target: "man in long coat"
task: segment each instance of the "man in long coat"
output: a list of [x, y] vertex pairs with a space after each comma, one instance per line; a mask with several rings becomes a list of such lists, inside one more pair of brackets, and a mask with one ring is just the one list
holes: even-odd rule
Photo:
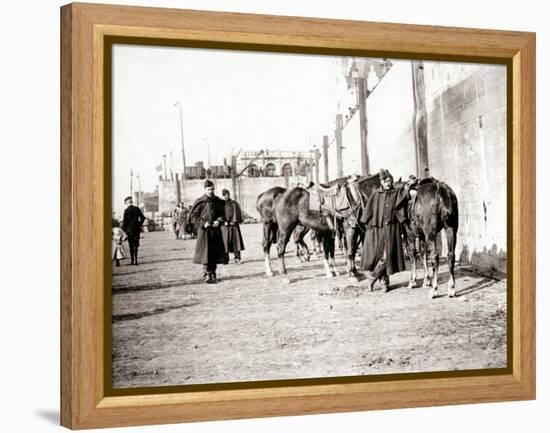
[[400, 225], [406, 218], [406, 214], [408, 194], [404, 187], [394, 188], [393, 183], [393, 178], [389, 171], [382, 169], [380, 174], [381, 187], [374, 190], [366, 203], [361, 220], [366, 226], [366, 231], [361, 262], [361, 268], [367, 271], [367, 289], [372, 290], [375, 283], [379, 280], [384, 291], [389, 291], [389, 275], [405, 270], [405, 265]]
[[206, 180], [204, 186], [205, 190], [205, 194], [197, 199], [192, 208], [189, 217], [190, 221], [197, 229], [197, 239], [193, 261], [194, 263], [203, 265], [205, 281], [208, 283], [213, 283], [217, 282], [216, 272], [217, 264], [227, 264], [227, 257], [222, 236], [221, 228], [225, 220], [225, 202], [214, 194], [214, 185], [210, 180]]
[[124, 201], [125, 205], [127, 206], [124, 212], [122, 228], [126, 234], [128, 239], [131, 259], [131, 265], [138, 265], [138, 252], [140, 241], [141, 227], [146, 218], [138, 207], [133, 205], [132, 197], [127, 197]]
[[243, 240], [239, 225], [243, 220], [242, 212], [238, 202], [231, 199], [229, 190], [223, 188], [222, 195], [225, 201], [225, 222], [222, 228], [222, 232], [226, 253], [233, 253], [235, 258], [235, 263], [240, 263], [241, 259], [241, 251], [245, 249]]

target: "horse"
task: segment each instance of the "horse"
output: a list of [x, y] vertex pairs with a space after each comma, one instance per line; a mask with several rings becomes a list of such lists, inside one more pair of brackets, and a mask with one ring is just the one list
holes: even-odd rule
[[[299, 187], [288, 190], [281, 187], [275, 187], [268, 190], [258, 196], [256, 206], [263, 223], [263, 240], [262, 244], [264, 251], [266, 276], [273, 276], [269, 255], [271, 245], [276, 241], [280, 267], [280, 273], [285, 276], [285, 281], [288, 281], [284, 257], [287, 245], [293, 230], [298, 254], [301, 249], [309, 260], [309, 251], [303, 239], [308, 230], [314, 231], [323, 244], [324, 257], [323, 261], [327, 277], [340, 275], [334, 263], [334, 234], [336, 230], [342, 233], [349, 277], [358, 281], [359, 277], [355, 264], [355, 257], [358, 245], [364, 235], [364, 227], [361, 231], [360, 214], [364, 201], [362, 197], [366, 194], [362, 188], [358, 186], [356, 178], [346, 179], [334, 181], [332, 186], [328, 189], [322, 187], [311, 190]], [[325, 204], [319, 206], [319, 211], [310, 205], [310, 198], [312, 193], [317, 194]]]
[[[362, 212], [368, 198], [373, 190], [380, 186], [379, 173], [361, 177], [354, 175], [332, 181], [327, 185], [321, 184], [321, 188], [330, 188], [337, 184], [342, 188], [346, 188], [349, 207], [345, 210], [339, 210], [334, 217], [335, 234], [342, 247], [347, 263], [347, 272], [349, 279], [355, 282], [361, 279], [360, 275], [356, 268], [355, 259], [359, 246], [363, 243], [366, 231], [365, 225], [361, 221]], [[308, 262], [309, 258], [309, 250], [303, 239], [309, 229], [299, 226], [294, 230], [294, 240], [296, 244], [298, 256], [304, 261], [300, 253], [304, 254]], [[321, 240], [316, 232], [312, 231], [312, 238], [316, 250], [317, 244]]]
[[[411, 180], [409, 187], [411, 195], [408, 206], [408, 220], [402, 225], [406, 248], [411, 264], [411, 270], [409, 284], [409, 288], [414, 288], [416, 284], [416, 259], [419, 248], [423, 259], [425, 274], [423, 284], [423, 288], [430, 288], [429, 296], [434, 299], [438, 294], [438, 283], [439, 255], [436, 243], [437, 234], [442, 230], [446, 232], [448, 254], [447, 259], [449, 266], [448, 296], [452, 298], [456, 296], [455, 279], [455, 253], [459, 220], [458, 199], [452, 188], [445, 183], [433, 178], [428, 178], [420, 180]], [[417, 238], [420, 243], [417, 247]]]
[[[304, 240], [305, 235], [309, 233], [314, 246], [314, 251], [319, 258], [322, 251], [322, 243], [323, 241], [322, 234], [301, 225], [298, 225], [293, 233], [297, 256], [302, 262], [310, 261], [310, 253], [307, 244]], [[324, 211], [332, 213], [332, 217], [333, 232], [338, 242], [338, 248], [343, 251], [345, 256], [348, 257], [348, 243], [346, 237], [345, 219], [341, 213], [337, 212], [329, 207], [325, 206]], [[349, 178], [340, 178], [329, 182], [328, 184], [319, 184], [320, 190], [328, 190], [336, 185], [344, 186]], [[316, 191], [313, 181], [307, 189]]]
[[314, 230], [321, 236], [324, 250], [324, 265], [327, 278], [338, 275], [334, 261], [334, 240], [332, 236], [332, 229], [326, 219], [321, 212], [309, 209], [310, 192], [306, 188], [298, 187], [287, 190], [281, 187], [273, 187], [258, 196], [256, 206], [263, 223], [263, 245], [266, 276], [273, 276], [269, 254], [270, 246], [276, 239], [280, 269], [280, 273], [284, 278], [284, 283], [290, 283], [285, 263], [285, 256], [286, 247], [295, 228], [299, 226]]

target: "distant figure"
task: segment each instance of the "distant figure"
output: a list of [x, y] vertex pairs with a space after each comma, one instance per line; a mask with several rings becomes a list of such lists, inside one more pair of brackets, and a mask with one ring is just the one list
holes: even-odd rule
[[128, 197], [124, 200], [124, 204], [127, 206], [124, 212], [122, 228], [126, 234], [128, 239], [131, 259], [131, 265], [138, 265], [138, 251], [140, 243], [140, 239], [141, 227], [146, 218], [138, 207], [133, 205], [132, 197]]
[[214, 185], [211, 180], [206, 180], [204, 184], [205, 194], [196, 200], [191, 210], [189, 221], [197, 228], [197, 239], [193, 261], [194, 263], [203, 265], [203, 277], [208, 284], [217, 283], [217, 278], [216, 274], [217, 264], [227, 264], [227, 259], [221, 229], [225, 219], [224, 212], [225, 202], [214, 194]]
[[241, 251], [245, 249], [243, 240], [239, 224], [243, 222], [243, 218], [241, 209], [238, 203], [232, 199], [231, 199], [229, 190], [223, 188], [222, 195], [225, 201], [225, 222], [222, 228], [222, 233], [226, 254], [234, 253], [235, 263], [239, 264], [241, 261]]
[[179, 219], [180, 209], [180, 205], [178, 204], [172, 213], [172, 217], [171, 222], [174, 234], [176, 239], [179, 239], [180, 232]]
[[115, 266], [120, 266], [120, 260], [125, 258], [124, 250], [122, 244], [125, 239], [126, 241], [126, 236], [123, 230], [117, 226], [112, 228], [112, 260], [115, 260]]
[[191, 216], [192, 205], [189, 205], [187, 210], [187, 214], [185, 226], [185, 231], [189, 236], [191, 239], [196, 238], [197, 231], [196, 230], [192, 222], [191, 221], [190, 214]]
[[185, 235], [187, 232], [187, 228], [189, 213], [190, 212], [188, 208], [183, 205], [185, 204], [181, 203], [180, 202], [180, 207], [178, 215], [177, 223], [179, 228], [179, 238], [181, 239], [185, 239]]
[[406, 209], [408, 202], [408, 194], [404, 187], [394, 188], [393, 183], [393, 177], [388, 170], [381, 169], [380, 174], [380, 180], [381, 186], [372, 192], [365, 206], [361, 220], [366, 226], [366, 231], [363, 252], [361, 262], [361, 268], [367, 271], [367, 288], [373, 291], [373, 285], [379, 280], [383, 291], [389, 291], [389, 275], [405, 270], [404, 253], [401, 236], [400, 223], [406, 219]]
[[117, 218], [116, 217], [116, 212], [112, 212], [112, 228], [119, 227], [119, 222]]

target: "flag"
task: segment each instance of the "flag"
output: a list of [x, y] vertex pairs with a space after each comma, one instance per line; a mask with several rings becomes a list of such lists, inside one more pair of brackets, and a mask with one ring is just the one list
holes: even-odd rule
[[156, 170], [157, 172], [161, 172], [163, 167], [161, 163], [160, 165], [156, 166]]

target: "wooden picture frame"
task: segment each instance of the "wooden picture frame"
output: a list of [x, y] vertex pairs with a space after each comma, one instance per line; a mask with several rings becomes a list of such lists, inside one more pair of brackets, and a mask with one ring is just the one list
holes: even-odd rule
[[[74, 3], [61, 8], [61, 336], [61, 425], [74, 429], [168, 423], [441, 405], [535, 399], [535, 35], [531, 33], [318, 19]], [[110, 112], [104, 101], [106, 40], [113, 38], [151, 38], [158, 43], [180, 41], [182, 46], [219, 47], [266, 51], [331, 54], [378, 55], [409, 58], [492, 61], [508, 65], [509, 131], [509, 207], [508, 236], [510, 260], [509, 339], [510, 368], [503, 373], [399, 378], [385, 376], [369, 381], [322, 382], [280, 386], [269, 385], [214, 390], [198, 387], [191, 392], [156, 393], [129, 395], [107, 395], [104, 328], [111, 318], [106, 313], [105, 275], [110, 266], [104, 255], [108, 210], [103, 196], [110, 183], [106, 168], [111, 160], [104, 147], [104, 119]]]

